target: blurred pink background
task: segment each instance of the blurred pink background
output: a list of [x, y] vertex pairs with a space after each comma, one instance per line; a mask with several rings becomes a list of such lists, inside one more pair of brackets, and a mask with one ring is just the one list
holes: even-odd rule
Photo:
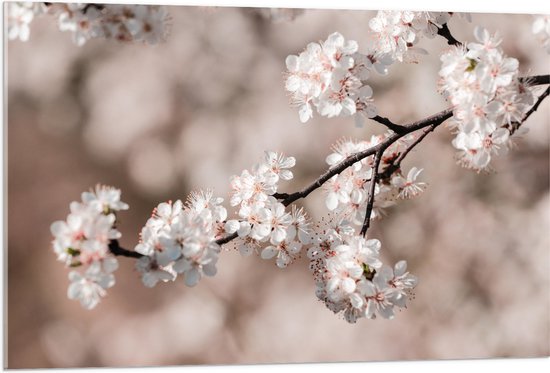
[[[80, 48], [72, 43], [70, 35], [59, 31], [51, 17], [38, 17], [31, 25], [31, 41], [7, 43], [8, 115], [8, 331], [8, 368], [129, 366], [439, 359], [545, 356], [549, 354], [550, 287], [549, 100], [525, 124], [530, 130], [516, 150], [493, 161], [494, 173], [478, 175], [455, 164], [450, 132], [442, 126], [409, 156], [404, 167], [421, 166], [429, 188], [421, 197], [390, 208], [388, 217], [374, 224], [368, 234], [382, 241], [383, 260], [391, 263], [404, 258], [420, 281], [408, 309], [393, 320], [362, 320], [351, 326], [318, 303], [305, 257], [283, 271], [256, 256], [243, 258], [235, 251], [222, 252], [216, 277], [203, 279], [196, 288], [187, 288], [180, 279], [148, 289], [141, 284], [132, 259], [121, 258], [115, 286], [95, 310], [87, 311], [66, 297], [68, 272], [50, 250], [50, 223], [66, 217], [69, 203], [98, 182], [120, 187], [131, 210], [120, 215], [123, 247], [134, 249], [139, 231], [158, 201], [184, 199], [192, 188], [214, 188], [216, 193], [227, 198], [229, 177], [254, 164], [267, 148], [297, 157], [296, 177], [284, 192], [298, 190], [324, 171], [330, 146], [342, 136], [363, 139], [384, 129], [370, 120], [364, 128], [354, 128], [353, 119], [314, 118], [305, 125], [299, 122], [297, 110], [289, 106], [283, 83], [284, 57], [300, 52], [308, 42], [323, 40], [335, 30], [358, 42], [362, 51], [368, 44], [368, 21], [376, 12], [309, 10], [292, 20], [274, 22], [251, 9], [190, 7], [169, 7], [173, 24], [166, 42], [155, 47], [101, 39], [92, 40]], [[393, 65], [389, 76], [373, 78], [374, 97], [381, 114], [405, 124], [442, 110], [448, 106], [436, 91], [439, 54], [448, 47], [442, 37], [420, 43], [431, 53], [418, 64]], [[521, 75], [548, 74], [549, 58], [531, 34], [532, 15], [472, 15], [473, 23], [454, 17], [448, 25], [459, 40], [471, 40], [473, 27], [478, 24], [502, 35], [505, 53], [520, 60]], [[311, 217], [319, 219], [325, 212], [323, 195], [318, 191], [302, 202]]]

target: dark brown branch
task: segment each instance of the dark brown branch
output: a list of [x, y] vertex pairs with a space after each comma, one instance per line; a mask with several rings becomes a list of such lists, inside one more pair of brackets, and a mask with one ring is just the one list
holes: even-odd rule
[[385, 126], [389, 129], [396, 133], [401, 133], [407, 130], [408, 129], [404, 126], [393, 123], [392, 121], [387, 118], [377, 115], [371, 119]]
[[393, 174], [395, 172], [400, 169], [401, 163], [411, 150], [417, 145], [430, 133], [437, 127], [433, 125], [427, 127], [417, 139], [407, 146], [405, 150], [397, 156], [393, 162], [384, 169], [384, 171], [379, 174], [379, 180], [386, 180], [390, 178]]
[[539, 107], [542, 102], [546, 97], [550, 95], [550, 87], [547, 87], [547, 88], [539, 97], [536, 102], [531, 109], [527, 112], [522, 120], [522, 123], [526, 121]]
[[109, 249], [112, 254], [116, 256], [123, 256], [127, 257], [138, 258], [138, 259], [145, 256], [135, 251], [132, 251], [122, 248], [119, 244], [118, 240], [114, 239], [116, 240], [111, 240], [109, 244]]
[[105, 8], [105, 5], [100, 4], [90, 3], [91, 4], [87, 4], [83, 7], [82, 12], [85, 14], [90, 8], [94, 8], [99, 11], [100, 11]]
[[236, 231], [235, 233], [228, 235], [219, 239], [215, 241], [217, 245], [222, 245], [229, 242], [238, 237], [238, 233]]
[[529, 85], [530, 86], [534, 86], [541, 85], [550, 84], [550, 75], [535, 75], [537, 76], [522, 77], [518, 78], [521, 83], [525, 83]]
[[462, 45], [462, 43], [453, 37], [446, 23], [439, 27], [438, 28], [437, 34], [445, 38], [446, 39], [448, 44], [451, 45], [458, 46]]
[[374, 197], [376, 186], [378, 179], [378, 170], [381, 159], [383, 154], [385, 150], [389, 144], [385, 147], [382, 147], [376, 152], [375, 157], [373, 162], [369, 188], [367, 200], [367, 204], [365, 217], [360, 233], [361, 235], [365, 236], [370, 224], [370, 216], [371, 216], [374, 204]]

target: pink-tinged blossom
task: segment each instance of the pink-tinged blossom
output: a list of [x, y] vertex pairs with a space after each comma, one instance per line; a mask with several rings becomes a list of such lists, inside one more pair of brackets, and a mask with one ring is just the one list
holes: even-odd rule
[[36, 15], [43, 13], [44, 9], [43, 10], [44, 5], [40, 3], [22, 2], [10, 2], [6, 4], [6, 12], [7, 36], [9, 40], [14, 40], [18, 39], [21, 41], [28, 41], [30, 36], [30, 25]]
[[221, 204], [224, 199], [214, 196], [211, 190], [204, 191], [200, 190], [191, 193], [188, 198], [186, 206], [180, 201], [161, 203], [153, 211], [151, 218], [146, 223], [142, 230], [139, 244], [135, 247], [135, 251], [145, 255], [136, 265], [137, 270], [142, 273], [142, 280], [145, 286], [152, 287], [159, 281], [169, 281], [175, 279], [178, 274], [183, 274], [187, 286], [195, 286], [203, 275], [212, 276], [216, 274], [216, 265], [221, 248], [215, 241], [226, 229], [226, 222], [227, 212]]
[[376, 111], [372, 98], [372, 91], [366, 82], [373, 64], [369, 56], [358, 53], [358, 43], [352, 40], [346, 40], [340, 33], [332, 33], [324, 42], [308, 44], [305, 50], [298, 55], [289, 55], [286, 59], [286, 73], [285, 88], [290, 94], [292, 104], [298, 107], [300, 121], [306, 123], [313, 115], [313, 108], [322, 116], [328, 117], [349, 116], [359, 114], [369, 117], [376, 116]]
[[405, 61], [414, 61], [414, 54], [426, 54], [426, 51], [416, 46], [423, 35], [432, 39], [437, 33], [438, 28], [450, 19], [451, 14], [442, 12], [423, 12], [401, 11], [378, 11], [377, 15], [369, 21], [369, 26], [375, 37], [375, 43], [376, 49], [382, 53], [390, 55], [392, 59], [402, 62]]
[[72, 270], [70, 275], [71, 285], [68, 292], [69, 299], [79, 299], [82, 306], [88, 309], [93, 308], [104, 294], [106, 289], [114, 285], [115, 280], [112, 273], [118, 266], [117, 262], [110, 252], [109, 247], [112, 241], [120, 238], [122, 234], [115, 228], [116, 222], [115, 212], [128, 209], [128, 205], [120, 200], [120, 190], [107, 186], [97, 185], [92, 191], [82, 193], [80, 202], [73, 201], [70, 205], [70, 212], [65, 221], [57, 221], [52, 224], [50, 229], [53, 236], [52, 247], [59, 261], [64, 262], [66, 266], [83, 268], [84, 274]]
[[[354, 323], [360, 318], [374, 318], [377, 314], [387, 318], [393, 318], [394, 307], [404, 308], [409, 294], [416, 285], [417, 279], [406, 270], [406, 263], [402, 261], [398, 262], [393, 270], [389, 267], [383, 265], [379, 258], [381, 246], [380, 240], [372, 239], [367, 239], [357, 234], [355, 230], [344, 221], [336, 217], [330, 222], [317, 225], [320, 230], [307, 253], [310, 260], [310, 266], [316, 285], [316, 295], [322, 301], [328, 309], [337, 314], [341, 314], [347, 322]], [[273, 255], [273, 249], [265, 254]]]
[[409, 171], [406, 178], [399, 174], [395, 175], [391, 180], [393, 186], [399, 189], [399, 197], [405, 199], [411, 198], [417, 196], [425, 189], [426, 183], [417, 181], [418, 177], [423, 170], [416, 167], [412, 167]]
[[545, 48], [546, 52], [550, 54], [550, 15], [537, 15], [532, 25], [532, 31], [543, 47]]
[[[240, 176], [232, 176], [231, 181], [230, 202], [232, 206], [238, 206], [237, 217], [230, 219], [223, 223], [224, 230], [228, 234], [237, 234], [235, 246], [244, 257], [256, 252], [264, 259], [276, 257], [276, 263], [280, 268], [284, 268], [296, 258], [302, 246], [310, 241], [310, 229], [308, 220], [303, 209], [297, 210], [295, 206], [291, 212], [287, 211], [286, 207], [281, 201], [274, 197], [280, 182], [292, 179], [293, 175], [290, 169], [296, 164], [295, 157], [288, 157], [274, 151], [265, 151], [263, 159], [252, 167], [251, 171], [243, 170]], [[336, 40], [332, 44], [324, 46], [331, 49], [334, 58], [338, 59], [338, 54], [347, 47]]]
[[89, 39], [102, 37], [114, 39], [120, 41], [143, 42], [149, 44], [156, 44], [164, 40], [168, 31], [170, 18], [165, 7], [154, 5], [131, 5], [64, 3], [50, 3], [46, 4], [32, 3], [10, 3], [8, 10], [8, 36], [10, 40], [19, 39], [25, 42], [29, 37], [29, 24], [36, 15], [45, 14], [56, 17], [59, 30], [71, 33], [73, 41], [79, 46], [84, 45]]
[[69, 276], [70, 284], [67, 291], [67, 295], [69, 299], [80, 301], [82, 307], [89, 310], [94, 308], [106, 294], [106, 290], [115, 284], [115, 279], [112, 272], [118, 268], [118, 263], [115, 258], [111, 257], [93, 262], [83, 274], [76, 271], [70, 271]]
[[502, 40], [496, 35], [492, 35], [485, 29], [478, 27], [473, 31], [477, 42], [468, 43], [468, 49], [461, 47], [452, 48], [441, 57], [442, 64], [439, 74], [441, 78], [440, 84], [443, 93], [453, 105], [453, 125], [456, 130], [456, 136], [452, 143], [455, 148], [459, 150], [458, 157], [459, 163], [465, 167], [479, 171], [489, 167], [491, 156], [506, 150], [510, 136], [515, 132], [514, 125], [522, 120], [529, 107], [534, 103], [534, 97], [527, 83], [520, 82], [518, 76], [519, 63], [517, 59], [505, 56], [500, 46]]

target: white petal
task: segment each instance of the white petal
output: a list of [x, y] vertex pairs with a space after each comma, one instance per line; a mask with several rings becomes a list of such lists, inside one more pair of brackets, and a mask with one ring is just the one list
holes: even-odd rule
[[332, 192], [328, 194], [325, 201], [326, 205], [326, 207], [330, 210], [328, 211], [332, 211], [336, 209], [338, 205], [338, 198], [336, 194], [337, 193]]
[[273, 246], [269, 246], [265, 248], [264, 248], [261, 253], [261, 258], [267, 260], [272, 259], [278, 252], [278, 250]]
[[185, 279], [185, 284], [190, 287], [192, 287], [196, 285], [199, 281], [201, 277], [199, 270], [196, 268], [192, 268], [184, 273]]

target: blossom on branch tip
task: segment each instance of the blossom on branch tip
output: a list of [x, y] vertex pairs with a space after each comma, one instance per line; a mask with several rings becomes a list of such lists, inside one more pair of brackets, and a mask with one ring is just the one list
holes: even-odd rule
[[118, 263], [116, 259], [112, 257], [109, 257], [92, 263], [84, 273], [83, 275], [77, 271], [70, 271], [69, 276], [70, 283], [67, 293], [68, 298], [74, 300], [79, 300], [83, 308], [88, 309], [94, 308], [106, 294], [106, 290], [115, 284], [115, 279], [112, 272], [118, 268]]
[[452, 143], [455, 148], [459, 150], [458, 156], [460, 165], [479, 171], [488, 168], [492, 155], [507, 149], [509, 139], [515, 131], [514, 123], [520, 123], [534, 100], [533, 94], [527, 83], [521, 82], [518, 77], [519, 64], [517, 59], [506, 57], [500, 47], [501, 39], [496, 35], [492, 35], [485, 29], [478, 27], [473, 31], [477, 42], [468, 43], [468, 49], [461, 47], [452, 48], [441, 56], [442, 65], [439, 73], [441, 90], [453, 106], [453, 124], [456, 130], [456, 136]]
[[366, 83], [373, 64], [368, 56], [358, 53], [358, 43], [352, 40], [347, 40], [339, 33], [332, 33], [325, 41], [318, 43], [309, 43], [304, 51], [297, 55], [289, 55], [286, 59], [286, 74], [285, 89], [290, 93], [291, 103], [299, 108], [299, 114], [301, 122], [306, 123], [313, 115], [312, 105], [320, 115], [325, 117], [350, 116], [359, 113], [368, 117], [376, 116], [376, 109], [373, 104], [372, 98], [372, 90]]
[[381, 246], [380, 241], [357, 235], [354, 229], [347, 225], [347, 221], [335, 218], [332, 225], [320, 224], [322, 233], [307, 252], [310, 259], [310, 268], [316, 282], [316, 295], [332, 312], [343, 315], [344, 319], [353, 324], [360, 318], [375, 318], [377, 314], [385, 318], [393, 318], [395, 307], [404, 308], [409, 294], [416, 285], [416, 278], [406, 271], [406, 262], [402, 261], [397, 263], [394, 270], [382, 264], [379, 258]]
[[120, 190], [107, 186], [97, 185], [92, 191], [82, 193], [81, 198], [82, 202], [71, 202], [70, 207], [70, 213], [65, 221], [57, 221], [51, 224], [50, 230], [53, 236], [52, 247], [59, 260], [71, 267], [84, 267], [84, 275], [72, 270], [70, 277], [72, 282], [68, 294], [70, 299], [79, 299], [85, 308], [93, 308], [105, 293], [105, 289], [114, 285], [114, 277], [112, 273], [118, 266], [117, 262], [110, 252], [109, 247], [111, 241], [119, 239], [121, 235], [115, 227], [116, 221], [115, 212], [128, 209], [128, 205], [120, 200]]
[[550, 54], [550, 15], [539, 15], [534, 17], [535, 19], [532, 25], [532, 31], [545, 49], [548, 54]]

